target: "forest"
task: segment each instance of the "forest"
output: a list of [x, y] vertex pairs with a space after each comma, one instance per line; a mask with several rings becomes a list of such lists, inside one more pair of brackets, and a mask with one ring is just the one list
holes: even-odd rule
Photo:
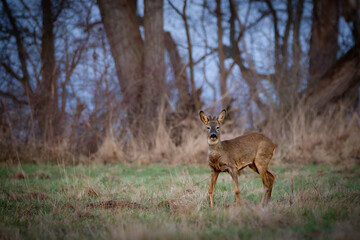
[[[198, 113], [201, 109], [215, 115], [223, 109], [227, 110], [226, 132], [233, 136], [248, 131], [262, 131], [280, 144], [278, 156], [285, 161], [324, 161], [359, 160], [358, 140], [359, 132], [359, 10], [358, 1], [307, 1], [303, 0], [271, 1], [120, 1], [73, 1], [69, 0], [17, 1], [1, 1], [1, 59], [0, 74], [1, 114], [0, 118], [1, 134], [1, 161], [34, 161], [55, 162], [61, 160], [87, 159], [91, 161], [96, 158], [112, 162], [202, 162], [204, 148]], [[317, 156], [317, 151], [331, 152], [328, 160], [326, 156]]]
[[[156, 239], [160, 237], [193, 239], [222, 237], [226, 239], [247, 238], [355, 238], [359, 237], [360, 195], [360, 0], [51, 0], [0, 0], [0, 179], [2, 183], [0, 198], [0, 238], [111, 238]], [[247, 170], [240, 177], [241, 196], [245, 204], [238, 207], [233, 206], [234, 194], [231, 178], [221, 175], [215, 194], [216, 209], [212, 211], [208, 205], [207, 191], [210, 175], [207, 165], [208, 144], [205, 129], [199, 117], [199, 111], [218, 116], [223, 109], [227, 110], [220, 140], [227, 140], [249, 132], [261, 132], [278, 145], [269, 166], [275, 173], [273, 197], [269, 207], [257, 208], [263, 186], [258, 175]]]

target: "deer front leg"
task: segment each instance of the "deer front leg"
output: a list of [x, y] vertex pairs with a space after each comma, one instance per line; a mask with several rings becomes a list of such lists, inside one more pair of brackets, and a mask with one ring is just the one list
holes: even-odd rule
[[214, 208], [213, 194], [217, 179], [220, 172], [219, 172], [212, 170], [210, 183], [209, 188], [209, 192], [210, 204], [211, 208]]
[[236, 171], [232, 171], [231, 173], [230, 171], [230, 174], [233, 180], [235, 189], [236, 203], [237, 206], [240, 206], [240, 192], [238, 184], [238, 176]]

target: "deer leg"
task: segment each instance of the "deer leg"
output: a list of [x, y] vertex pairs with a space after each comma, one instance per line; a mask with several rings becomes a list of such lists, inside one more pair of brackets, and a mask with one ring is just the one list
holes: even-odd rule
[[210, 205], [213, 209], [214, 207], [213, 194], [217, 179], [220, 172], [214, 171], [212, 171], [211, 176], [210, 185], [209, 183], [209, 188], [208, 192], [209, 190]]
[[[258, 173], [259, 173], [263, 183], [263, 191], [260, 205], [265, 206], [268, 200], [267, 201], [269, 194], [270, 186], [270, 182], [268, 178], [267, 171], [267, 166], [263, 166], [261, 161], [255, 161], [256, 169], [257, 167]], [[272, 185], [271, 186], [272, 188]]]
[[[271, 183], [268, 189], [268, 191], [266, 190], [266, 186], [265, 182], [266, 182], [264, 179], [264, 174], [261, 176], [255, 164], [252, 164], [248, 166], [252, 169], [252, 170], [260, 175], [262, 179], [264, 187], [264, 191], [262, 195], [261, 205], [263, 205], [264, 202], [267, 202], [270, 200], [272, 188], [272, 183], [274, 179], [273, 175], [270, 175], [273, 177], [271, 182], [270, 180], [270, 184]], [[268, 175], [267, 177], [269, 177]], [[266, 197], [265, 195], [266, 193]], [[267, 173], [266, 174], [267, 176]], [[266, 201], [265, 200], [266, 198]]]
[[270, 150], [270, 146], [265, 143], [263, 143], [258, 146], [258, 149], [254, 160], [255, 166], [259, 173], [262, 179], [263, 183], [263, 192], [261, 201], [261, 205], [263, 206], [267, 204], [270, 199], [271, 195], [272, 188], [275, 177], [266, 169], [268, 169], [268, 165], [273, 155], [273, 147], [272, 145]]
[[266, 200], [266, 202], [267, 204], [270, 200], [272, 191], [273, 183], [275, 179], [275, 177], [271, 172], [267, 170], [266, 172], [267, 178], [269, 182], [269, 188]]
[[[271, 197], [272, 187], [273, 187], [273, 183], [275, 179], [274, 175], [269, 171], [267, 169], [266, 174], [266, 175], [269, 185], [267, 190], [268, 191], [264, 190], [262, 197], [262, 199], [261, 204], [266, 203], [266, 205], [269, 201]], [[260, 174], [255, 164], [252, 164], [248, 166], [255, 172], [259, 174]], [[263, 182], [264, 186], [265, 186], [264, 179]], [[265, 189], [265, 187], [263, 188]], [[266, 192], [266, 196], [265, 194]], [[263, 175], [264, 177], [264, 174]], [[263, 177], [262, 178], [263, 180]]]
[[260, 174], [263, 182], [263, 192], [261, 200], [261, 203], [259, 203], [263, 206], [265, 206], [267, 202], [267, 198], [269, 191], [269, 184], [267, 178], [266, 173], [264, 174]]
[[237, 206], [241, 205], [240, 204], [240, 192], [238, 184], [238, 178], [237, 171], [234, 171], [230, 173], [231, 176], [233, 180], [235, 189], [236, 203]]

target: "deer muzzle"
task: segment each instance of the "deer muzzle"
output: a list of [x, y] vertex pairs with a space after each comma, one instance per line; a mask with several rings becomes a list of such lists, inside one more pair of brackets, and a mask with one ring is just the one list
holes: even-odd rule
[[212, 140], [216, 140], [217, 139], [217, 135], [213, 133], [210, 135], [210, 139]]

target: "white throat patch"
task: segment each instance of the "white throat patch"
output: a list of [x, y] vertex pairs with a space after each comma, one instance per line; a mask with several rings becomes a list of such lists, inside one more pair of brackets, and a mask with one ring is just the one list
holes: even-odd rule
[[215, 140], [217, 141], [212, 141], [208, 139], [208, 144], [211, 145], [216, 145], [219, 141], [219, 139]]

